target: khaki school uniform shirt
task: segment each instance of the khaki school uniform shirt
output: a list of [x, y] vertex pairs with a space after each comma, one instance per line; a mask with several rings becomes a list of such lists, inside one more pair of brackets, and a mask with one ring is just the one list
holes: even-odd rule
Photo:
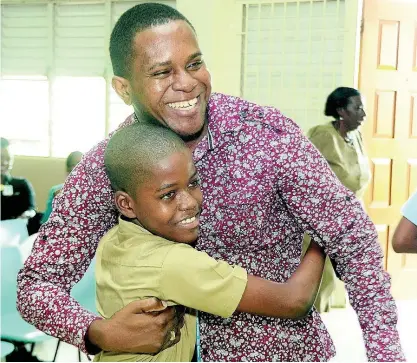
[[[246, 270], [238, 266], [231, 266], [225, 262], [216, 260], [186, 244], [173, 242], [154, 235], [135, 224], [119, 218], [119, 224], [110, 230], [100, 241], [97, 251], [96, 271], [97, 305], [98, 311], [104, 318], [108, 318], [134, 300], [156, 297], [170, 305], [181, 305], [224, 317], [230, 317], [238, 306], [246, 286], [247, 280]], [[137, 354], [124, 354], [109, 352], [102, 352], [95, 356], [95, 361], [190, 361], [194, 351], [196, 336], [196, 323], [195, 312], [185, 314], [185, 323], [181, 331], [181, 339], [177, 344], [155, 355]]]
[[371, 177], [369, 166], [368, 159], [365, 153], [362, 137], [359, 130], [355, 130], [348, 133], [348, 137], [352, 140], [351, 144], [347, 143], [334, 127], [331, 121], [329, 123], [313, 127], [308, 131], [307, 135], [310, 140], [316, 147], [328, 162], [331, 168], [343, 185], [355, 193], [360, 200], [363, 196]]

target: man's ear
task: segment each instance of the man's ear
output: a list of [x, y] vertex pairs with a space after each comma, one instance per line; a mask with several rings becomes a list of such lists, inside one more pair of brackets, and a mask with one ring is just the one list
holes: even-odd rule
[[129, 219], [134, 219], [136, 218], [136, 214], [133, 207], [134, 205], [133, 199], [130, 197], [128, 193], [121, 191], [116, 191], [115, 196], [115, 203], [120, 213]]
[[126, 79], [122, 77], [117, 76], [113, 76], [112, 81], [112, 86], [115, 91], [118, 95], [124, 102], [127, 106], [132, 104], [131, 91], [130, 82]]

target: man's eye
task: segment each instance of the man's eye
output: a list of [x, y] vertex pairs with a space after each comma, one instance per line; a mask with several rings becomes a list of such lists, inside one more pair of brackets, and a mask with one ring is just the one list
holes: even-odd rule
[[204, 62], [202, 61], [204, 60], [198, 60], [200, 61], [196, 61], [190, 64], [187, 68], [192, 69], [199, 69]]
[[160, 71], [153, 73], [153, 76], [159, 77], [157, 76], [165, 76], [169, 74], [171, 72], [168, 70], [163, 70], [161, 71]]
[[176, 192], [173, 191], [169, 192], [161, 196], [161, 199], [164, 200], [168, 200], [173, 198], [175, 194], [175, 193]]

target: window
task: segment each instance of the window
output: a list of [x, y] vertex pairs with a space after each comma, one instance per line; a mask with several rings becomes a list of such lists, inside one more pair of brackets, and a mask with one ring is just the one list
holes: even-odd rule
[[87, 151], [103, 138], [105, 134], [105, 101], [106, 83], [103, 77], [57, 77], [54, 81], [52, 87], [53, 100], [52, 101], [52, 156], [59, 157], [65, 157], [74, 150]]
[[133, 113], [133, 107], [126, 105], [113, 89], [114, 88], [110, 87], [110, 95], [109, 124], [109, 132], [113, 131], [123, 122], [124, 122], [127, 117]]
[[10, 77], [0, 81], [0, 109], [2, 124], [2, 136], [10, 140], [13, 145], [13, 150], [15, 154], [49, 156], [49, 85], [46, 77], [32, 77], [24, 79]]

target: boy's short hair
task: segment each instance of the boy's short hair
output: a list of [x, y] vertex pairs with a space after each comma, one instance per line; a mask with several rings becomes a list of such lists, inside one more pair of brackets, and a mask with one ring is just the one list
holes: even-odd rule
[[161, 126], [141, 123], [137, 122], [129, 126], [123, 128], [116, 132], [110, 139], [106, 148], [104, 158], [105, 169], [111, 183], [112, 187], [115, 191], [123, 191], [134, 197], [138, 185], [148, 178], [150, 169], [159, 161], [176, 152], [188, 149], [184, 142], [171, 130]]

